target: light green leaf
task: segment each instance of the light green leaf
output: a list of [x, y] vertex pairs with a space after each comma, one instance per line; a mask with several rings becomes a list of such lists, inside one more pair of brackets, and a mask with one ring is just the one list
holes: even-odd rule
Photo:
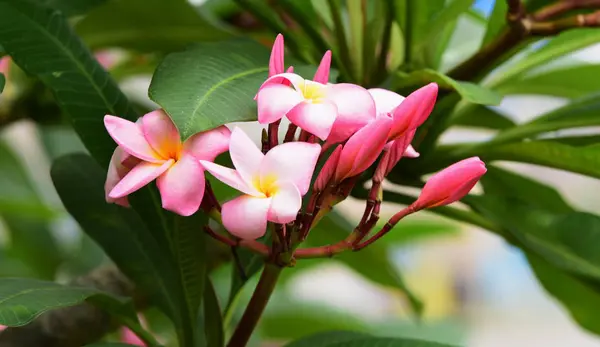
[[495, 0], [495, 4], [491, 14], [488, 19], [487, 29], [484, 36], [481, 47], [483, 47], [500, 34], [500, 33], [506, 26], [506, 16], [508, 9], [506, 1], [502, 0]]
[[456, 118], [456, 122], [452, 125], [485, 128], [502, 130], [511, 128], [517, 125], [511, 119], [488, 107], [481, 105], [473, 105], [466, 113], [462, 113], [459, 117]]
[[595, 92], [600, 89], [600, 79], [596, 78], [600, 73], [600, 65], [594, 64], [587, 64], [571, 67], [567, 67], [536, 73], [536, 75], [520, 77], [498, 85], [495, 89], [505, 95], [512, 94], [538, 94], [569, 98], [575, 98], [582, 97], [590, 93]]
[[329, 331], [327, 332], [323, 332], [302, 338], [298, 340], [285, 345], [285, 347], [327, 347], [336, 343], [340, 343], [350, 341], [357, 339], [363, 338], [368, 336], [367, 334], [350, 331]]
[[502, 95], [473, 83], [460, 81], [455, 80], [437, 71], [430, 69], [425, 69], [413, 72], [409, 74], [399, 73], [393, 77], [397, 78], [393, 82], [394, 89], [398, 89], [404, 87], [414, 85], [421, 85], [432, 82], [436, 82], [443, 89], [448, 89], [456, 91], [465, 100], [476, 104], [493, 105], [498, 105], [502, 99]]
[[494, 79], [488, 83], [491, 85], [498, 85], [503, 84], [518, 78], [523, 74], [534, 68], [542, 65], [560, 57], [591, 45], [600, 41], [600, 32], [592, 28], [572, 30], [564, 31], [556, 37], [550, 40], [547, 44], [529, 54], [525, 57], [516, 61], [500, 73], [495, 75]]
[[578, 173], [598, 178], [600, 178], [600, 145], [593, 145], [582, 147], [575, 147], [552, 141], [529, 141], [502, 145], [496, 145], [480, 149], [476, 152], [485, 160], [504, 160], [536, 164]]
[[76, 24], [76, 31], [92, 49], [111, 47], [119, 47], [137, 49], [147, 51], [171, 51], [181, 49], [192, 43], [204, 41], [216, 41], [230, 38], [231, 34], [220, 28], [215, 27], [200, 15], [191, 4], [183, 0], [110, 0], [103, 5], [93, 10], [83, 19]]
[[[422, 313], [423, 305], [419, 299], [411, 292], [400, 276], [388, 257], [387, 248], [382, 245], [374, 244], [364, 249], [357, 253], [351, 252], [347, 252], [337, 255], [335, 259], [340, 261], [359, 273], [366, 278], [382, 285], [396, 288], [405, 294], [413, 309], [419, 316]], [[312, 230], [305, 244], [313, 246], [321, 246], [329, 244], [333, 244], [342, 240], [348, 236], [354, 227], [345, 217], [334, 211], [326, 215]]]
[[86, 287], [64, 286], [56, 283], [26, 278], [2, 278], [0, 282], [0, 324], [8, 326], [22, 326], [32, 321], [41, 314], [49, 310], [77, 305], [85, 301], [97, 304], [111, 313], [132, 320], [137, 320], [133, 307], [127, 299], [117, 298], [94, 288]]
[[422, 340], [387, 338], [371, 337], [369, 338], [359, 338], [349, 341], [341, 342], [327, 345], [327, 347], [455, 347], [450, 345], [433, 342]]
[[70, 28], [65, 18], [58, 11], [45, 8], [25, 0], [0, 0], [0, 44], [21, 68], [42, 80], [53, 92], [56, 99], [91, 154], [106, 168], [116, 145], [104, 130], [103, 117], [107, 114], [117, 115], [132, 120], [136, 120], [136, 114], [116, 84], [97, 62]]

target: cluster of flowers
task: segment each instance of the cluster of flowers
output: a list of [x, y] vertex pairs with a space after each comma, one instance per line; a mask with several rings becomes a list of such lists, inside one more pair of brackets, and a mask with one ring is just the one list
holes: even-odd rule
[[[224, 126], [197, 134], [181, 142], [178, 130], [167, 114], [161, 110], [150, 112], [134, 123], [111, 115], [104, 117], [106, 129], [118, 145], [112, 158], [106, 182], [107, 201], [127, 206], [127, 196], [155, 179], [162, 199], [162, 207], [181, 215], [191, 215], [199, 209], [205, 192], [204, 170], [244, 194], [223, 204], [221, 212], [223, 225], [232, 234], [242, 239], [256, 239], [264, 234], [268, 222], [283, 224], [294, 222], [301, 216], [302, 198], [309, 190], [317, 162], [331, 152], [315, 180], [311, 198], [353, 181], [381, 157], [372, 181], [378, 186], [402, 157], [415, 157], [419, 155], [410, 145], [416, 130], [430, 115], [436, 100], [438, 87], [434, 82], [405, 97], [384, 89], [366, 89], [357, 85], [345, 83], [328, 84], [331, 58], [330, 50], [325, 54], [312, 80], [307, 80], [294, 73], [292, 66], [285, 71], [283, 37], [279, 34], [272, 49], [268, 78], [260, 87], [256, 96], [259, 123], [268, 125], [268, 132], [261, 151], [240, 128], [230, 129]], [[484, 163], [475, 157], [457, 163], [431, 177], [426, 184], [418, 200], [410, 206], [410, 211], [452, 203], [467, 194], [486, 171]], [[279, 144], [277, 132], [282, 117], [287, 117], [291, 124], [283, 143]], [[228, 150], [235, 169], [214, 164], [215, 157]], [[296, 137], [297, 127], [302, 130]]]

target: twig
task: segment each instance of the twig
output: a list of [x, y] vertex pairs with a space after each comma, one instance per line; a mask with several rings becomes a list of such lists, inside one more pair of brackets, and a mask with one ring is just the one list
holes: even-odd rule
[[354, 245], [353, 250], [356, 251], [360, 250], [366, 247], [379, 239], [389, 232], [399, 221], [408, 215], [417, 211], [415, 209], [412, 205], [410, 205], [396, 214], [390, 218], [386, 224], [373, 236], [367, 240], [358, 244]]
[[552, 4], [548, 5], [542, 8], [535, 13], [531, 16], [533, 20], [538, 21], [545, 21], [552, 18], [560, 16], [567, 13], [567, 12], [579, 9], [592, 8], [600, 8], [600, 0], [565, 0]]
[[267, 256], [269, 255], [269, 250], [267, 246], [257, 241], [253, 240], [235, 239], [235, 240], [228, 237], [220, 234], [211, 229], [209, 226], [205, 226], [204, 229], [206, 233], [215, 239], [231, 247], [243, 247], [262, 255]]
[[279, 141], [278, 137], [278, 133], [280, 122], [280, 120], [277, 121], [269, 124], [268, 131], [268, 149], [271, 149], [278, 145]]
[[294, 141], [295, 137], [295, 133], [298, 127], [294, 124], [290, 123], [287, 130], [286, 134], [284, 138], [284, 143], [290, 142]]
[[600, 26], [600, 10], [589, 14], [580, 14], [551, 22], [532, 22], [529, 31], [531, 35], [538, 36], [550, 36], [555, 35], [563, 31], [574, 28], [589, 27], [596, 27]]

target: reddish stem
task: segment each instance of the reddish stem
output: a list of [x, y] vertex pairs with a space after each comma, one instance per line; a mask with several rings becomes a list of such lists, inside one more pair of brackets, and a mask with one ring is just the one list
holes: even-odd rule
[[290, 123], [287, 130], [286, 134], [284, 138], [284, 143], [290, 142], [294, 141], [295, 135], [297, 128], [297, 126], [291, 123]]
[[206, 233], [215, 239], [229, 246], [234, 247], [243, 247], [265, 256], [265, 257], [269, 255], [269, 250], [267, 246], [255, 240], [232, 239], [226, 236], [222, 235], [218, 233], [213, 230], [209, 226], [205, 226], [204, 229]]

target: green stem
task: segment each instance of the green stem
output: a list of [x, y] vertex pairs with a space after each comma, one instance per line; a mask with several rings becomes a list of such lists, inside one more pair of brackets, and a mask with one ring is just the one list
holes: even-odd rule
[[242, 347], [246, 346], [268, 302], [270, 297], [273, 292], [282, 269], [281, 267], [270, 263], [266, 263], [256, 288], [244, 313], [227, 346], [228, 347]]
[[[328, 2], [334, 23], [334, 30], [339, 48], [341, 59], [347, 71], [352, 71], [352, 62], [350, 58], [350, 52], [346, 36], [344, 25], [342, 18], [342, 12], [340, 4], [338, 0], [328, 0]], [[356, 80], [354, 76], [348, 76], [352, 79]]]

